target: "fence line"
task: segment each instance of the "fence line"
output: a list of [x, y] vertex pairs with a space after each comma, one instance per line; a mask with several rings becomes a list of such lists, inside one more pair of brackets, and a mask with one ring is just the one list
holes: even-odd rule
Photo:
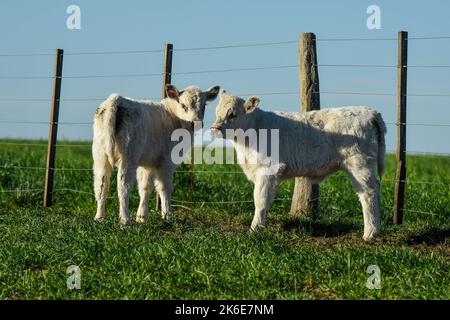
[[[38, 98], [29, 98], [7, 97], [0, 97], [0, 101], [21, 101], [42, 102], [50, 102], [51, 100], [52, 99]], [[108, 98], [106, 97], [102, 97], [104, 98], [63, 98], [58, 100], [61, 102], [81, 102], [86, 101], [88, 102], [93, 101], [97, 101], [99, 102], [104, 101]], [[152, 97], [148, 97], [150, 98], [134, 98], [135, 100], [146, 101], [160, 101], [160, 98]]]
[[[152, 50], [130, 50], [108, 51], [97, 51], [75, 52], [67, 52], [63, 55], [67, 56], [88, 55], [107, 55], [133, 54], [156, 53], [160, 53], [164, 51], [161, 49], [154, 49]], [[11, 53], [9, 54], [0, 54], [0, 57], [25, 57], [46, 56], [54, 56], [54, 53]]]
[[[231, 170], [233, 171], [213, 170], [176, 170], [175, 173], [188, 173], [211, 174], [232, 174], [245, 175], [242, 171]], [[414, 184], [442, 185], [450, 186], [450, 176], [449, 178], [440, 179], [448, 182], [449, 183], [441, 182], [430, 181], [420, 180], [403, 180], [403, 182]], [[45, 167], [34, 167], [10, 165], [2, 164], [4, 165], [0, 165], [0, 170], [14, 169], [18, 169], [23, 170], [23, 169], [34, 170], [45, 170]], [[93, 169], [91, 168], [67, 168], [64, 167], [60, 168], [53, 168], [52, 171], [86, 171], [92, 173]], [[329, 179], [349, 179], [345, 176], [339, 176], [334, 175], [326, 178]], [[395, 179], [387, 179], [383, 178], [380, 182], [395, 182], [400, 181]]]
[[[357, 95], [390, 96], [396, 96], [396, 93], [376, 92], [359, 92], [337, 91], [322, 91], [313, 93], [319, 94], [342, 95]], [[298, 91], [280, 91], [276, 92], [237, 93], [236, 95], [245, 97], [255, 95], [263, 96], [278, 95], [296, 95], [301, 93]], [[36, 102], [41, 101], [48, 102], [52, 99], [42, 98], [30, 98], [8, 97], [0, 97], [0, 101], [27, 101]], [[450, 93], [409, 93], [405, 96], [414, 97], [450, 97]], [[106, 96], [105, 98], [74, 98], [58, 99], [62, 102], [73, 101], [102, 101], [106, 100]], [[146, 101], [151, 100], [155, 100], [159, 101], [161, 98], [148, 98], [142, 99], [136, 99]]]
[[[0, 123], [4, 123], [21, 124], [39, 124], [48, 125], [51, 123], [48, 121], [29, 121], [9, 120], [0, 120]], [[94, 123], [92, 122], [55, 122], [56, 124], [61, 125], [91, 125]]]
[[[415, 156], [419, 155], [436, 156], [441, 156], [450, 157], [450, 153], [434, 152], [417, 151], [411, 150], [407, 150], [405, 154]], [[385, 152], [390, 153], [394, 153], [397, 151], [393, 150], [388, 150]]]
[[[216, 50], [221, 49], [242, 48], [249, 47], [253, 47], [272, 46], [297, 43], [297, 40], [288, 40], [290, 41], [266, 42], [262, 43], [240, 44], [234, 44], [217, 46], [199, 47], [190, 47], [174, 49], [175, 52], [192, 51]], [[64, 54], [68, 56], [87, 55], [106, 55], [110, 54], [114, 55], [127, 54], [134, 54], [157, 53], [161, 53], [165, 51], [162, 49], [152, 49], [148, 50], [126, 50], [104, 51], [68, 52]], [[9, 54], [0, 54], [0, 57], [16, 57], [49, 56], [53, 56], [53, 53], [11, 53]]]
[[177, 72], [173, 72], [172, 75], [184, 75], [199, 74], [220, 73], [232, 72], [249, 71], [269, 70], [282, 69], [294, 68], [298, 68], [298, 65], [281, 65], [279, 66], [268, 66], [254, 67], [250, 67], [232, 68], [228, 69], [206, 70], [195, 71]]
[[75, 52], [69, 52], [64, 54], [68, 56], [91, 55], [112, 55], [131, 54], [135, 54], [156, 53], [161, 53], [165, 50], [161, 49], [153, 49], [151, 50], [135, 50], [115, 51], [95, 51]]
[[[294, 68], [298, 68], [300, 66], [296, 64], [294, 65], [262, 66], [232, 68], [212, 70], [197, 70], [177, 72], [172, 73], [172, 75], [185, 75], [200, 74], [223, 73], [234, 72], [249, 71], [270, 70]], [[159, 77], [163, 75], [162, 73], [142, 73], [138, 74], [107, 74], [75, 75], [60, 76], [63, 79], [78, 79], [101, 78], [118, 78], [141, 77]], [[398, 68], [398, 65], [385, 65], [363, 64], [317, 64], [316, 67], [329, 67], [362, 68]], [[0, 80], [40, 80], [53, 79], [55, 76], [0, 76]], [[450, 67], [450, 65], [405, 65], [404, 68], [431, 68], [436, 69], [441, 68], [445, 69]]]
[[450, 124], [440, 124], [422, 123], [408, 123], [390, 122], [386, 122], [387, 125], [400, 125], [398, 124], [409, 126], [428, 126], [445, 127], [450, 126]]
[[[415, 155], [419, 155], [440, 156], [445, 156], [450, 157], [450, 153], [434, 152], [417, 151], [411, 150], [407, 150], [406, 153], [413, 156]], [[0, 145], [6, 145], [27, 146], [47, 146], [46, 144], [40, 143], [22, 143], [2, 142], [0, 140]], [[81, 147], [89, 148], [93, 147], [89, 144], [57, 144], [54, 146], [59, 147]], [[394, 153], [397, 151], [393, 150], [386, 150], [387, 153]]]
[[[63, 79], [78, 79], [101, 78], [118, 78], [141, 77], [152, 77], [163, 76], [159, 73], [145, 73], [143, 74], [116, 74], [104, 75], [106, 74], [100, 75], [72, 75], [57, 77]], [[33, 80], [52, 79], [55, 77], [51, 76], [1, 76], [0, 79], [5, 80], [14, 80], [18, 79], [27, 80]]]
[[[0, 145], [8, 145], [27, 146], [38, 146], [43, 147], [41, 146], [47, 147], [47, 144], [39, 143], [18, 143], [4, 142], [0, 142]], [[89, 144], [57, 144], [54, 146], [59, 147], [83, 147], [89, 148], [93, 147]]]
[[43, 146], [47, 147], [47, 145], [42, 143], [20, 143], [4, 142], [0, 142], [0, 145], [8, 145], [25, 146]]
[[[338, 67], [359, 68], [397, 68], [400, 66], [394, 65], [384, 65], [362, 64], [318, 64], [315, 66], [320, 67]], [[405, 68], [441, 68], [445, 69], [446, 68], [450, 68], [450, 65], [405, 65], [400, 67]]]
[[[0, 76], [0, 80], [9, 80], [22, 79], [26, 80], [45, 79], [61, 80], [62, 78], [71, 79], [113, 78], [148, 77], [161, 77], [162, 73], [143, 73], [139, 74], [102, 74], [57, 76]], [[298, 40], [288, 40], [288, 41], [236, 44], [202, 47], [179, 48], [172, 51], [178, 52], [213, 50], [284, 45], [298, 43]], [[372, 68], [396, 68], [406, 72], [407, 68], [417, 68], [448, 69], [450, 65], [407, 65], [401, 61], [401, 65], [367, 64], [319, 64], [315, 66], [327, 67]], [[169, 73], [171, 75], [181, 75], [204, 74], [281, 69], [296, 68], [300, 65], [283, 65], [277, 66], [244, 67], [212, 70], [199, 70]], [[103, 51], [65, 52], [65, 56], [90, 55], [160, 53], [165, 51], [163, 49], [149, 50]], [[320, 38], [314, 40], [319, 42], [336, 41], [398, 41], [398, 38]], [[92, 125], [92, 122], [50, 122], [30, 121], [24, 122], [4, 119], [0, 123], [14, 123], [64, 125]], [[355, 92], [323, 91], [314, 93], [323, 94], [362, 95], [387, 96], [398, 96], [396, 93], [371, 92]], [[400, 96], [423, 97], [450, 97], [450, 93], [408, 93], [404, 92]], [[450, 124], [405, 123], [401, 122], [389, 123], [389, 125], [410, 126], [448, 127]], [[0, 101], [28, 101], [45, 102], [52, 101], [51, 99], [31, 98], [0, 97]], [[241, 96], [260, 95], [296, 95], [301, 93], [297, 91], [289, 91], [287, 92], [268, 92], [248, 94], [240, 94]], [[385, 181], [408, 183], [417, 183], [437, 185], [449, 185], [443, 182], [425, 181], [412, 181], [383, 179]], [[27, 53], [25, 54], [0, 54], [0, 57], [52, 56], [52, 53], [41, 53], [33, 54]], [[65, 99], [55, 98], [52, 102], [89, 101], [103, 101], [104, 99], [83, 98]], [[175, 202], [198, 203], [233, 203], [252, 202], [254, 201], [200, 201], [196, 202], [190, 201], [174, 200]], [[450, 36], [429, 36], [425, 37], [412, 37], [408, 40], [433, 40], [450, 39]], [[57, 170], [66, 171], [93, 171], [89, 168], [51, 168], [51, 173]], [[79, 147], [92, 148], [89, 144], [63, 144], [55, 144], [56, 147]], [[46, 144], [36, 143], [4, 143], [0, 144], [31, 146], [47, 146]], [[195, 171], [196, 173], [215, 174], [222, 173], [242, 174], [242, 172], [212, 171]], [[88, 192], [66, 188], [61, 188], [50, 192], [75, 192], [93, 194]], [[408, 151], [404, 150], [400, 154], [411, 153], [422, 154], [445, 155], [449, 154]], [[13, 166], [17, 169], [47, 169], [39, 167], [28, 167]], [[421, 212], [402, 208], [401, 211]], [[32, 191], [41, 189], [23, 189]], [[195, 172], [179, 170], [178, 172]], [[10, 169], [6, 166], [0, 169]], [[17, 192], [17, 190], [10, 190], [10, 192]], [[292, 200], [290, 199], [277, 199], [281, 200]]]
[[[389, 122], [384, 123], [387, 125], [396, 125], [400, 124], [408, 126], [425, 126], [434, 127], [432, 126], [441, 127], [450, 127], [450, 124], [446, 124], [420, 123], [407, 123]], [[0, 119], [0, 123], [22, 124], [38, 124], [47, 125], [51, 123], [47, 121], [24, 121], [18, 120]], [[76, 125], [74, 126], [81, 125], [91, 125], [94, 123], [92, 122], [55, 122], [59, 125]], [[213, 121], [203, 121], [203, 123], [207, 124], [211, 124], [215, 122]]]
[[[350, 41], [398, 41], [398, 38], [319, 38], [315, 40], [318, 42], [325, 42], [340, 41], [345, 42]], [[421, 37], [409, 37], [408, 40], [441, 40], [450, 39], [450, 36], [425, 36]]]
[[10, 97], [0, 97], [0, 101], [24, 101], [37, 102], [41, 101], [48, 102], [52, 100], [49, 98], [28, 98]]
[[193, 51], [215, 50], [222, 49], [243, 48], [255, 47], [274, 46], [290, 44], [295, 44], [299, 41], [295, 40], [287, 40], [289, 41], [267, 42], [260, 43], [240, 44], [235, 44], [216, 46], [200, 47], [182, 48], [174, 49], [174, 52]]
[[10, 193], [27, 192], [42, 192], [45, 190], [43, 189], [14, 189], [4, 190], [0, 189], [0, 193]]
[[[395, 93], [370, 92], [352, 92], [332, 91], [322, 91], [318, 92], [314, 92], [320, 94], [341, 95], [357, 95], [388, 96], [397, 96], [397, 94]], [[413, 97], [450, 97], [450, 94], [430, 93], [409, 93], [404, 96]]]
[[[298, 44], [298, 39], [292, 40], [269, 42], [251, 43], [241, 44], [233, 44], [212, 46], [200, 47], [190, 47], [174, 49], [175, 52], [192, 51], [217, 50], [221, 49], [244, 48], [255, 47], [274, 46], [290, 44]], [[110, 55], [133, 54], [158, 53], [162, 53], [164, 49], [145, 49], [143, 50], [110, 50], [96, 51], [66, 52], [64, 56], [91, 55], [105, 55], [112, 54]], [[397, 41], [399, 38], [352, 38], [318, 38], [314, 41], [321, 42], [343, 42], [366, 41]], [[53, 53], [45, 52], [47, 53], [6, 53], [0, 54], [0, 57], [22, 57], [45, 56], [53, 56]], [[450, 36], [424, 36], [420, 37], [409, 37], [409, 40], [443, 40], [450, 39]]]
[[[200, 205], [209, 204], [228, 204], [249, 203], [253, 203], [255, 200], [240, 200], [218, 201], [188, 201], [176, 199], [172, 199], [172, 202], [178, 203], [197, 204], [202, 204]], [[25, 193], [44, 192], [44, 189], [12, 189], [8, 190], [0, 190], [0, 193]], [[54, 189], [51, 193], [66, 192], [72, 192], [76, 193], [89, 195], [93, 197], [96, 195], [91, 192], [89, 192], [67, 188], [60, 188], [58, 189]], [[442, 215], [441, 214], [434, 212], [425, 211], [403, 208], [402, 211], [407, 212], [426, 214], [436, 216]], [[292, 201], [288, 198], [277, 198], [273, 200], [273, 202], [284, 201]], [[384, 207], [389, 209], [393, 209], [393, 206], [384, 205]], [[114, 198], [113, 196], [109, 196], [108, 199]], [[139, 197], [133, 196], [131, 197], [136, 199]], [[321, 197], [324, 198], [323, 194]]]
[[0, 54], [0, 57], [29, 57], [46, 56], [54, 56], [54, 53], [11, 53], [9, 54]]

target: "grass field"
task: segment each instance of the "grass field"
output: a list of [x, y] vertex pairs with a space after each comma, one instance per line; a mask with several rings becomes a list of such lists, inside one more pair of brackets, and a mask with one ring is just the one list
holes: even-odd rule
[[[174, 220], [165, 223], [155, 211], [151, 212], [149, 222], [121, 229], [118, 224], [118, 205], [114, 182], [108, 203], [106, 222], [94, 223], [95, 203], [92, 193], [91, 171], [55, 171], [54, 205], [47, 209], [42, 207], [42, 191], [24, 192], [4, 192], [19, 189], [43, 189], [44, 170], [38, 169], [23, 169], [15, 167], [45, 167], [45, 141], [2, 140], [0, 146], [0, 225], [0, 299], [278, 299], [401, 299], [408, 298], [431, 299], [450, 299], [450, 157], [407, 156], [408, 176], [405, 222], [400, 227], [392, 224], [392, 211], [395, 163], [392, 155], [387, 155], [387, 172], [382, 183], [382, 236], [373, 244], [362, 243], [362, 217], [360, 205], [347, 179], [342, 175], [331, 177], [321, 184], [320, 212], [314, 220], [293, 220], [288, 217], [293, 181], [283, 183], [269, 212], [268, 228], [260, 234], [250, 234], [248, 230], [253, 214], [253, 203], [214, 203], [218, 201], [252, 200], [252, 184], [247, 181], [237, 165], [197, 165], [196, 170], [227, 171], [223, 174], [202, 172], [196, 175], [194, 200], [203, 203], [196, 203], [193, 209], [186, 208], [189, 204], [174, 207]], [[74, 147], [58, 147], [56, 166], [60, 168], [90, 168], [92, 164], [89, 144], [60, 142]], [[175, 178], [174, 200], [188, 200], [188, 173], [178, 172]], [[68, 290], [66, 286], [68, 265], [78, 265], [82, 273], [80, 290]], [[368, 265], [378, 265], [381, 271], [381, 290], [371, 290], [366, 287]], [[135, 190], [130, 205], [134, 217], [138, 202]], [[44, 146], [16, 146], [15, 143], [43, 143]], [[154, 209], [154, 195], [149, 206]], [[423, 185], [417, 181], [432, 182]], [[179, 170], [190, 169], [187, 165]]]

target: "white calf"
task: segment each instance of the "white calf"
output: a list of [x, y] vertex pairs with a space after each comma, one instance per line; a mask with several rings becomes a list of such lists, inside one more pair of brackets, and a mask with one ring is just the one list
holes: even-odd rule
[[[347, 107], [300, 113], [266, 112], [258, 108], [259, 98], [253, 96], [246, 101], [238, 97], [222, 93], [216, 111], [216, 121], [212, 128], [212, 134], [220, 137], [224, 136], [232, 141], [240, 164], [247, 178], [254, 183], [254, 193], [255, 213], [251, 229], [256, 231], [265, 225], [267, 208], [274, 198], [277, 186], [282, 180], [294, 177], [309, 177], [317, 184], [327, 176], [339, 170], [343, 170], [349, 175], [362, 206], [364, 218], [364, 240], [371, 240], [380, 230], [380, 188], [376, 172], [381, 176], [384, 171], [385, 139], [386, 127], [380, 113], [365, 107]], [[279, 129], [279, 157], [275, 172], [266, 171], [270, 164], [262, 163], [261, 151], [252, 147], [242, 139], [236, 139], [235, 135], [226, 134], [227, 129], [241, 129], [245, 131], [252, 129], [259, 131], [263, 129]]]
[[104, 219], [105, 211], [105, 203], [108, 193], [111, 175], [114, 166], [118, 166], [117, 185], [120, 208], [119, 216], [121, 224], [130, 224], [130, 219], [128, 207], [128, 199], [137, 175], [140, 201], [136, 222], [144, 222], [148, 214], [148, 199], [154, 183], [161, 200], [162, 217], [168, 219], [171, 214], [170, 202], [172, 191], [173, 173], [176, 167], [171, 158], [171, 149], [176, 142], [171, 141], [171, 134], [175, 129], [184, 128], [193, 133], [194, 127], [193, 122], [203, 120], [206, 102], [215, 99], [220, 89], [219, 85], [212, 87], [204, 93], [198, 87], [189, 87], [180, 92], [171, 84], [167, 88], [167, 97], [160, 102], [142, 101], [133, 100], [114, 94], [101, 104], [97, 110], [94, 119], [94, 133], [92, 150], [94, 162], [94, 186], [97, 203], [97, 211], [95, 219], [100, 221]]

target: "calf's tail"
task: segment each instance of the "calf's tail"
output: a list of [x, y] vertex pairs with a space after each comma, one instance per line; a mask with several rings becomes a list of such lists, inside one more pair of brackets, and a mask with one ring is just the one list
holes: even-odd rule
[[[120, 102], [121, 97], [116, 94], [111, 94], [101, 105], [98, 109], [96, 114], [95, 121], [97, 122], [96, 127], [97, 130], [101, 131], [99, 135], [103, 137], [104, 148], [108, 161], [113, 168], [116, 161], [114, 159], [116, 139], [115, 138], [116, 118], [117, 112]], [[94, 134], [94, 139], [98, 135]]]
[[385, 154], [386, 150], [385, 141], [385, 135], [387, 130], [386, 127], [384, 120], [383, 120], [381, 115], [379, 112], [375, 112], [374, 115], [373, 122], [376, 132], [378, 143], [377, 158], [378, 174], [381, 178], [383, 175], [385, 171]]

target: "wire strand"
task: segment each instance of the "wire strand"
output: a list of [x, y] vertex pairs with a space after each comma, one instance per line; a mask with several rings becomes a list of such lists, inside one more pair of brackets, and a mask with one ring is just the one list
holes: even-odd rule
[[[438, 127], [450, 127], [450, 124], [426, 123], [406, 123], [390, 122], [386, 122], [387, 125], [393, 125], [397, 126], [398, 125], [415, 126]], [[0, 123], [23, 124], [35, 124], [50, 125], [51, 123], [52, 122], [46, 121], [24, 121], [18, 120], [0, 119]], [[71, 125], [78, 126], [91, 125], [94, 123], [92, 122], [54, 122], [54, 124], [61, 125]], [[213, 121], [204, 121], [204, 123], [209, 124], [211, 124], [215, 122]]]
[[242, 44], [236, 44], [224, 45], [216, 46], [200, 47], [176, 48], [173, 50], [174, 52], [193, 51], [215, 50], [222, 49], [243, 48], [253, 47], [274, 46], [298, 43], [298, 41], [296, 40], [287, 40], [289, 41], [269, 42], [258, 43]]
[[299, 66], [297, 65], [283, 65], [279, 66], [272, 66], [252, 67], [234, 68], [228, 69], [206, 70], [198, 71], [176, 72], [172, 73], [172, 75], [182, 75], [199, 74], [218, 73], [233, 72], [248, 71], [267, 70], [280, 69], [295, 68]]
[[[321, 42], [335, 42], [333, 41], [342, 42], [365, 41], [398, 41], [398, 38], [317, 38], [316, 41]], [[450, 36], [425, 36], [421, 37], [408, 37], [408, 40], [441, 40], [450, 39]]]
[[406, 65], [402, 66], [394, 65], [387, 65], [365, 64], [317, 64], [314, 66], [321, 67], [334, 67], [365, 68], [396, 68], [400, 67], [405, 68], [435, 68], [433, 69], [440, 68], [444, 68], [442, 69], [450, 68], [450, 65]]
[[[177, 48], [173, 49], [174, 52], [193, 51], [216, 50], [223, 49], [242, 48], [255, 47], [274, 46], [292, 44], [297, 44], [300, 40], [288, 40], [286, 41], [267, 42], [240, 44], [233, 44], [212, 46]], [[111, 50], [70, 52], [69, 50], [64, 53], [65, 56], [94, 55], [110, 55], [133, 54], [160, 53], [165, 51], [162, 49], [146, 49], [142, 50]], [[343, 42], [366, 41], [398, 41], [398, 38], [358, 38], [344, 37], [342, 38], [316, 38], [315, 41], [320, 42]], [[0, 57], [13, 57], [54, 56], [55, 53], [46, 52], [44, 53], [1, 53]], [[409, 37], [408, 40], [445, 40], [450, 39], [450, 36], [423, 36], [419, 37]]]
[[42, 192], [45, 190], [43, 189], [11, 189], [1, 190], [0, 188], [0, 193], [11, 193], [28, 192]]
[[419, 126], [436, 127], [450, 127], [450, 124], [440, 124], [422, 123], [406, 123], [390, 122], [386, 122], [387, 125], [398, 125], [415, 126]]
[[157, 53], [161, 53], [165, 51], [162, 49], [154, 49], [150, 50], [134, 50], [114, 51], [95, 51], [75, 52], [69, 52], [63, 54], [69, 56], [90, 55], [106, 55], [110, 54], [111, 55], [132, 54], [136, 54]]
[[[176, 199], [172, 199], [172, 202], [178, 203], [201, 204], [201, 205], [206, 204], [226, 204], [247, 203], [253, 203], [255, 200], [240, 200], [218, 201], [188, 201]], [[96, 195], [94, 193], [85, 191], [67, 188], [59, 188], [53, 190], [52, 194], [59, 192], [72, 192], [76, 193], [89, 195], [93, 197]], [[28, 193], [37, 192], [44, 192], [44, 189], [10, 189], [8, 190], [0, 190], [0, 193], [17, 193], [24, 192]], [[410, 212], [426, 214], [437, 216], [441, 215], [434, 212], [432, 212], [405, 208], [401, 210], [405, 212]], [[272, 201], [292, 201], [292, 199], [286, 198], [277, 198]], [[388, 208], [393, 209], [393, 206], [385, 206]]]
[[[120, 78], [143, 77], [158, 77], [162, 76], [162, 73], [144, 73], [142, 74], [112, 74], [90, 75], [64, 75], [58, 78], [65, 79], [85, 79], [106, 78]], [[51, 79], [56, 78], [52, 76], [1, 76], [0, 79], [3, 80], [36, 80]]]
[[[238, 72], [247, 71], [270, 70], [294, 68], [298, 68], [300, 66], [296, 64], [294, 65], [266, 66], [254, 67], [246, 67], [211, 70], [197, 70], [181, 72], [173, 72], [172, 75], [180, 75], [203, 74], [217, 73]], [[158, 77], [162, 76], [162, 73], [144, 73], [142, 74], [125, 74], [81, 75], [73, 75], [61, 76], [62, 79], [84, 79], [107, 78], [119, 78], [142, 77]], [[397, 68], [397, 65], [384, 65], [362, 64], [318, 64], [317, 67], [335, 67], [358, 68]], [[53, 79], [53, 76], [1, 76], [0, 79], [5, 80], [15, 80], [19, 79], [28, 80]], [[407, 66], [401, 66], [407, 68], [450, 68], [450, 65], [411, 65]]]
[[[2, 119], [4, 120], [0, 120], [0, 123], [22, 124], [37, 124], [48, 125], [52, 124], [52, 122], [46, 121], [28, 121], [12, 120], [8, 120]], [[94, 123], [90, 122], [53, 122], [53, 124], [62, 125], [91, 125]]]
[[[354, 92], [332, 91], [321, 91], [319, 92], [315, 92], [313, 93], [319, 94], [340, 95], [357, 95], [388, 96], [397, 96], [397, 94], [395, 93], [370, 92]], [[412, 97], [450, 97], [450, 94], [428, 93], [409, 93], [405, 96]]]
[[[243, 175], [243, 171], [239, 171], [207, 170], [176, 170], [175, 173], [187, 173], [210, 174], [234, 174]], [[418, 180], [405, 180], [385, 179], [385, 178], [381, 181], [396, 182], [401, 181], [406, 183], [417, 184], [442, 185], [450, 185], [450, 178], [439, 178], [444, 181], [448, 181], [449, 183], [432, 181]], [[11, 169], [17, 169], [24, 170], [22, 169], [35, 170], [46, 170], [46, 167], [40, 167], [30, 166], [32, 167], [3, 164], [0, 168], [4, 170]], [[58, 171], [86, 171], [91, 172], [94, 170], [91, 168], [72, 168], [62, 167], [60, 168], [50, 168], [51, 170]], [[332, 175], [327, 178], [342, 179], [347, 179], [347, 176], [340, 176]]]

